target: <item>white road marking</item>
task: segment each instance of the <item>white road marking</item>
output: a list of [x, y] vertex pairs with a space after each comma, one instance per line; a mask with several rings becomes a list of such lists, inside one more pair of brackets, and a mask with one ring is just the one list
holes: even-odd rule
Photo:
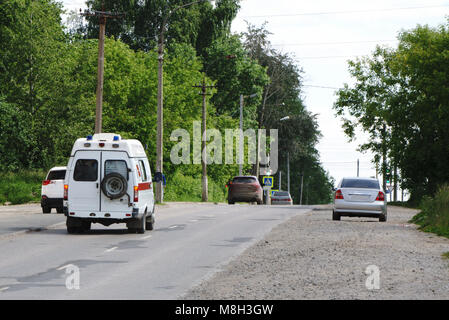
[[141, 240], [145, 240], [151, 237], [152, 237], [152, 235], [148, 235], [146, 236], [141, 238]]
[[173, 229], [177, 227], [177, 225], [173, 225], [175, 226], [170, 226], [169, 229]]
[[190, 220], [188, 221], [190, 222], [197, 222], [200, 220], [194, 219]]
[[6, 291], [6, 290], [10, 288], [8, 287], [2, 287], [4, 288], [0, 288], [0, 292]]
[[111, 252], [117, 249], [119, 247], [116, 246], [111, 248], [110, 248], [104, 251], [107, 252]]
[[69, 264], [62, 266], [56, 269], [59, 271], [67, 268], [71, 266], [72, 266], [72, 264]]

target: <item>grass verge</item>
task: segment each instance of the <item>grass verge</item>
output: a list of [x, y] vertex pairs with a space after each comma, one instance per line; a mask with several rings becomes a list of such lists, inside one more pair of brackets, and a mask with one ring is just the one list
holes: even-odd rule
[[388, 202], [388, 205], [395, 206], [403, 207], [413, 209], [419, 209], [419, 206], [413, 203], [407, 202], [408, 201], [403, 202], [399, 201], [391, 201], [393, 202]]
[[449, 238], [449, 185], [445, 185], [441, 187], [433, 198], [429, 197], [425, 197], [422, 201], [420, 205], [421, 212], [413, 217], [410, 222], [414, 223], [419, 225], [422, 231], [430, 232]]
[[22, 170], [17, 172], [7, 172], [9, 173], [1, 172], [0, 175], [0, 205], [9, 202], [12, 204], [21, 204], [31, 202], [40, 202], [41, 184], [43, 179], [45, 178], [46, 172], [42, 170]]

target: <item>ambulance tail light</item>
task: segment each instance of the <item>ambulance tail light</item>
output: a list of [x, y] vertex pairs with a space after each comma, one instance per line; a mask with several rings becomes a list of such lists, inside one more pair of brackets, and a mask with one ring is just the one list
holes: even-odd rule
[[64, 188], [63, 200], [68, 200], [68, 185], [66, 184], [65, 183]]
[[134, 195], [133, 199], [135, 199], [132, 201], [137, 202], [139, 201], [138, 196], [138, 192], [139, 188], [138, 186], [134, 186]]

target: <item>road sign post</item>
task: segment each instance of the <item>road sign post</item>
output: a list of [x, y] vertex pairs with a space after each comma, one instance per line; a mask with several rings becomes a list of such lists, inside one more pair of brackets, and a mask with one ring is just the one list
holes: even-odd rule
[[271, 188], [273, 187], [274, 179], [272, 176], [264, 176], [262, 179], [264, 192], [265, 194], [265, 203], [266, 205], [270, 205], [271, 203], [270, 198], [271, 200]]
[[263, 185], [265, 186], [269, 186], [270, 188], [273, 187], [274, 180], [272, 176], [264, 176], [262, 182], [263, 180]]

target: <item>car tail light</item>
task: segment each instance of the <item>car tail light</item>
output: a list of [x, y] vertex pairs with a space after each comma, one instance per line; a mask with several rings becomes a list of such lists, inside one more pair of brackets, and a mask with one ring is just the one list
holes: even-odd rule
[[45, 186], [49, 184], [50, 184], [51, 180], [44, 180], [42, 183], [43, 186]]
[[138, 191], [139, 187], [138, 186], [134, 186], [134, 200], [132, 201], [137, 202], [138, 202]]
[[65, 183], [64, 188], [63, 200], [68, 200], [68, 185], [66, 184]]
[[344, 199], [343, 195], [341, 191], [342, 190], [337, 190], [335, 194], [335, 199]]
[[379, 191], [378, 195], [376, 199], [376, 201], [384, 201], [385, 199], [384, 193], [380, 191]]

